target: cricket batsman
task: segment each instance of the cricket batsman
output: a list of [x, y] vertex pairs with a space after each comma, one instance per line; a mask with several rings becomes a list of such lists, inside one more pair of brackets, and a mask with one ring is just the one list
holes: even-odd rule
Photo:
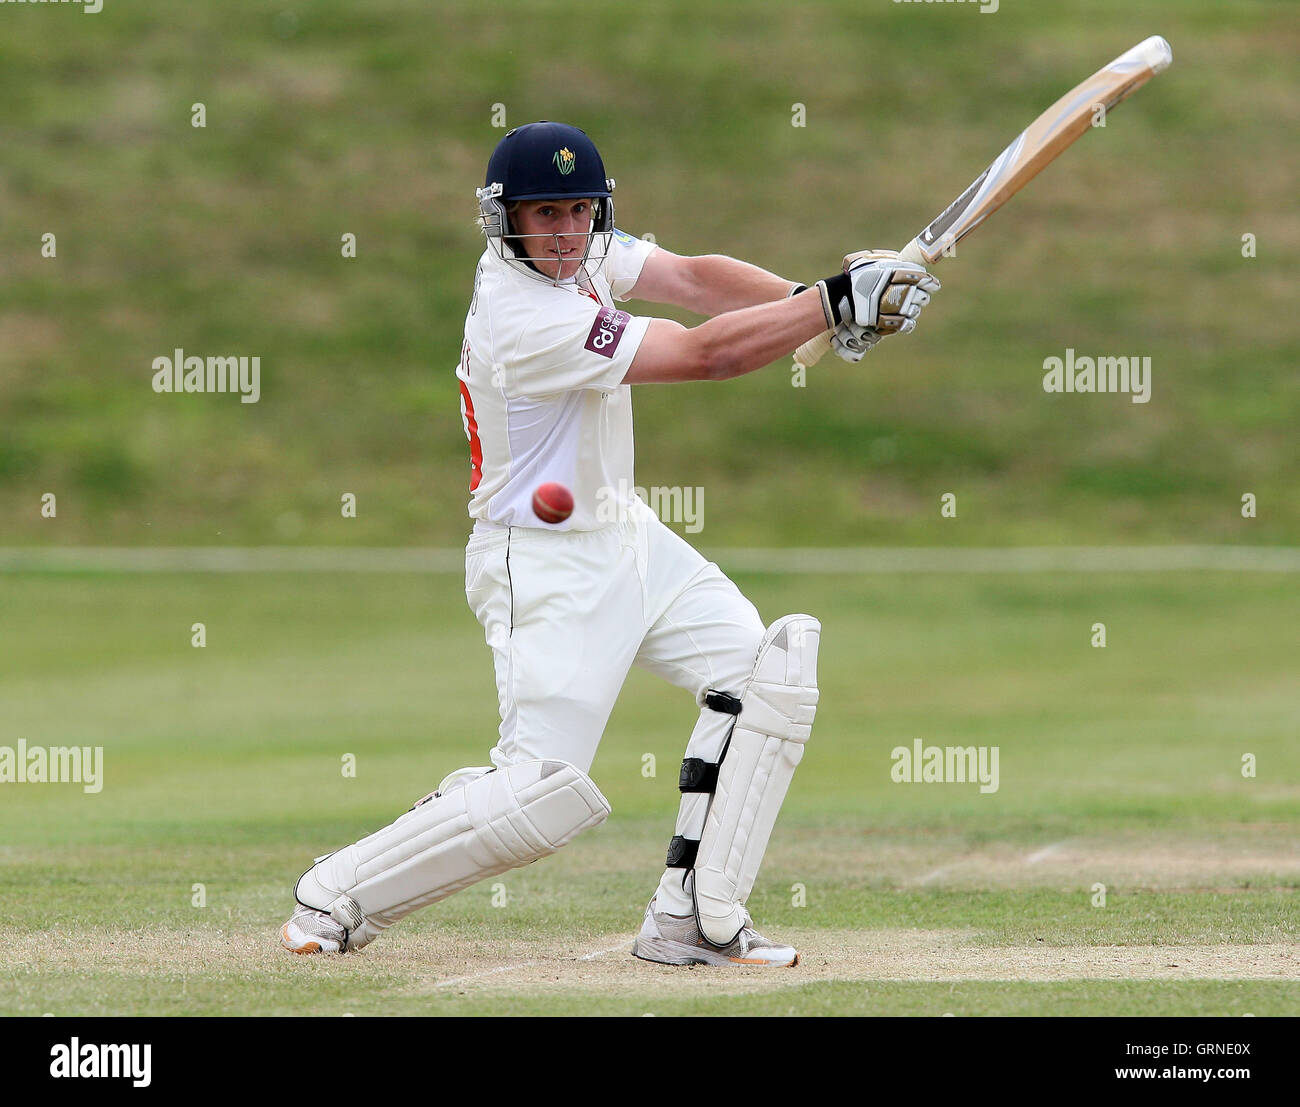
[[[821, 624], [807, 614], [786, 615], [768, 626], [731, 580], [661, 522], [633, 490], [632, 385], [728, 380], [770, 365], [827, 330], [840, 357], [855, 363], [885, 335], [910, 332], [939, 282], [887, 250], [850, 253], [840, 271], [809, 288], [728, 256], [679, 256], [615, 229], [611, 181], [592, 139], [573, 126], [543, 121], [512, 129], [497, 144], [477, 198], [486, 247], [478, 263], [457, 376], [471, 462], [471, 534], [466, 549], [466, 593], [493, 657], [501, 720], [490, 766], [459, 769], [389, 826], [318, 859], [296, 883], [297, 909], [281, 929], [282, 945], [297, 953], [343, 952], [363, 947], [404, 916], [477, 882], [552, 853], [607, 817], [611, 808], [588, 774], [612, 708], [633, 664], [649, 670], [692, 695], [700, 711], [681, 764], [679, 812], [665, 867], [632, 948], [634, 956], [666, 964], [792, 966], [798, 951], [757, 933], [745, 907], [784, 797], [810, 734], [818, 699], [816, 664]], [[559, 483], [572, 490], [573, 512], [557, 524], [544, 523], [533, 513], [533, 492], [543, 483]], [[710, 318], [696, 327], [622, 311], [614, 303], [631, 299], [682, 307]]]

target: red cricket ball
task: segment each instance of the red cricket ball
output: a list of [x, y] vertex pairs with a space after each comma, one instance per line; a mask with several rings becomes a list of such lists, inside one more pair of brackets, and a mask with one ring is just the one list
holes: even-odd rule
[[545, 523], [554, 524], [562, 522], [570, 516], [574, 507], [573, 495], [564, 485], [554, 482], [541, 484], [535, 491], [532, 500], [532, 508], [536, 516]]

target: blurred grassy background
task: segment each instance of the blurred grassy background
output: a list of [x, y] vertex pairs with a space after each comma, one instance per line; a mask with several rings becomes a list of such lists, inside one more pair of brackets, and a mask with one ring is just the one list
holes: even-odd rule
[[[0, 543], [457, 543], [465, 536], [468, 465], [452, 372], [478, 251], [472, 195], [494, 141], [493, 104], [504, 104], [509, 125], [546, 117], [574, 121], [595, 137], [615, 178], [620, 226], [683, 253], [728, 252], [805, 281], [829, 272], [847, 248], [903, 245], [1048, 103], [1110, 58], [1153, 32], [1171, 40], [1176, 64], [1051, 167], [941, 268], [945, 287], [917, 335], [879, 350], [859, 369], [829, 360], [797, 391], [782, 365], [732, 383], [643, 389], [637, 393], [639, 483], [704, 487], [708, 543], [1300, 542], [1296, 279], [1300, 20], [1291, 0], [1070, 0], [978, 6], [866, 3], [429, 4], [420, 0], [107, 4], [92, 17], [69, 5], [0, 7]], [[150, 362], [172, 350], [262, 357], [263, 399], [153, 394]], [[1153, 397], [1044, 395], [1041, 360], [1065, 351], [1153, 357]], [[959, 519], [940, 520], [938, 496], [958, 493]], [[341, 492], [359, 495], [359, 518], [340, 519]], [[41, 493], [59, 495], [58, 519], [39, 518]], [[1244, 491], [1259, 495], [1259, 519], [1239, 517]], [[40, 257], [42, 233], [57, 234], [58, 259]], [[358, 258], [339, 256], [344, 232], [358, 236]], [[190, 127], [192, 103], [207, 105], [207, 129]], [[1258, 235], [1258, 258], [1241, 257], [1244, 233]], [[806, 105], [807, 127], [791, 127], [792, 104]]]

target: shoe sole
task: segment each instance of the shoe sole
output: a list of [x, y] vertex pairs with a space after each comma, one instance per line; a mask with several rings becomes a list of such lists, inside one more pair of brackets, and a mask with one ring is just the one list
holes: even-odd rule
[[767, 967], [794, 967], [798, 965], [800, 960], [800, 955], [796, 952], [792, 960], [784, 961], [774, 961], [731, 957], [727, 959], [732, 963], [747, 965], [757, 965]]
[[295, 954], [302, 955], [321, 953], [323, 948], [319, 941], [308, 939], [301, 941], [294, 941], [289, 934], [289, 923], [284, 923], [281, 930], [281, 939], [283, 948]]
[[733, 957], [706, 947], [693, 947], [682, 943], [660, 938], [638, 937], [632, 948], [633, 956], [649, 962], [671, 965], [688, 965], [699, 964], [717, 966], [733, 964], [763, 967], [794, 967], [799, 964], [800, 956], [796, 951], [792, 959], [784, 960]]

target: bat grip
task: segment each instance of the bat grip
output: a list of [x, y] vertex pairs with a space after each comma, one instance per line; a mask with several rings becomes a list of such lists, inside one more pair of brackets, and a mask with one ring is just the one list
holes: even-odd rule
[[[795, 352], [795, 361], [805, 366], [811, 366], [817, 363], [830, 348], [833, 331], [827, 331], [805, 342]], [[913, 239], [900, 253], [900, 259], [924, 266], [928, 264], [917, 240]]]
[[803, 344], [796, 350], [794, 355], [796, 362], [805, 366], [815, 365], [830, 348], [832, 331], [827, 331], [814, 337]]
[[929, 265], [930, 263], [920, 246], [919, 239], [913, 239], [909, 244], [900, 251], [900, 259], [912, 263], [923, 266]]

